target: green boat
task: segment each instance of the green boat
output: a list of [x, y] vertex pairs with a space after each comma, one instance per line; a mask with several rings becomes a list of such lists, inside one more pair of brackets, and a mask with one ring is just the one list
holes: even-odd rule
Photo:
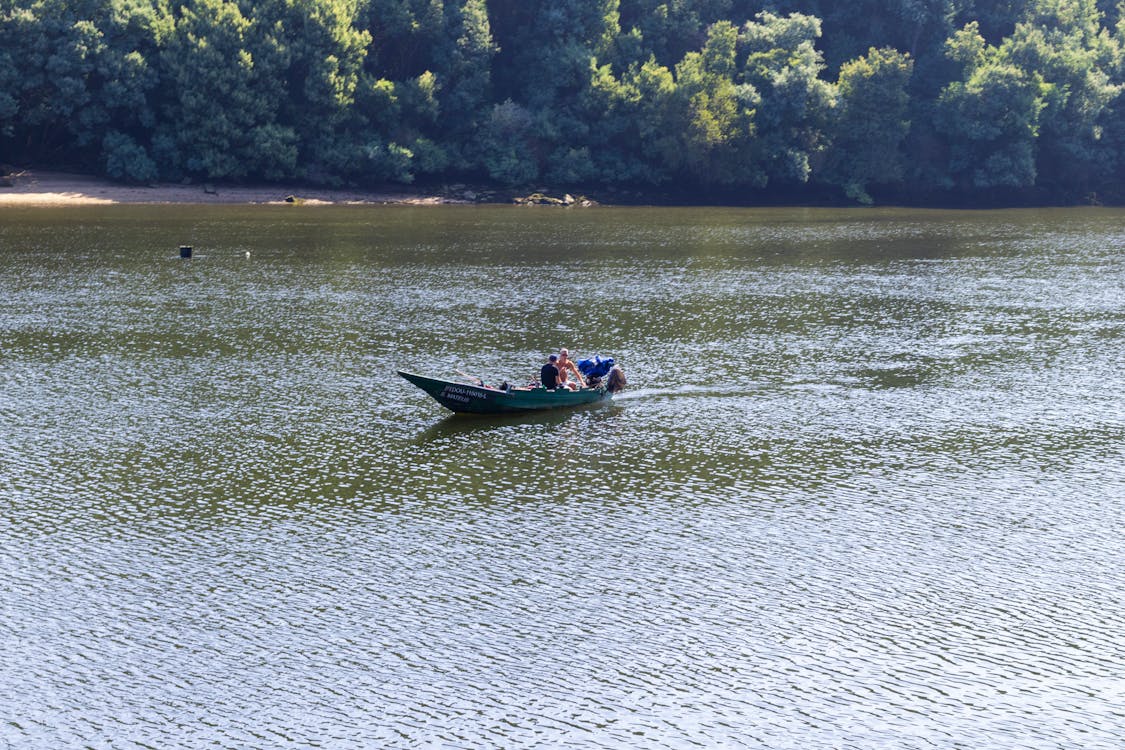
[[516, 414], [572, 407], [611, 399], [613, 393], [606, 385], [612, 381], [608, 379], [595, 387], [572, 391], [564, 388], [548, 390], [541, 386], [524, 388], [508, 387], [503, 389], [427, 377], [398, 370], [399, 375], [424, 391], [442, 405], [456, 413], [479, 414]]

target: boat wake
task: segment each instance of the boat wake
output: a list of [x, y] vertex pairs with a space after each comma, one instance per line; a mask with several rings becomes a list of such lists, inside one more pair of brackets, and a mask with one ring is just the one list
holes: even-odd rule
[[748, 390], [755, 390], [755, 384], [744, 384], [739, 386], [720, 387], [710, 386], [684, 385], [671, 388], [649, 388], [631, 389], [614, 395], [614, 402], [659, 397], [693, 396], [698, 397], [721, 397], [741, 395], [746, 395]]
[[614, 395], [614, 402], [640, 399], [678, 397], [710, 397], [725, 398], [792, 390], [815, 392], [832, 392], [848, 387], [848, 384], [839, 382], [817, 382], [799, 381], [784, 383], [764, 381], [725, 385], [696, 385], [688, 384], [666, 388], [646, 388], [630, 389]]

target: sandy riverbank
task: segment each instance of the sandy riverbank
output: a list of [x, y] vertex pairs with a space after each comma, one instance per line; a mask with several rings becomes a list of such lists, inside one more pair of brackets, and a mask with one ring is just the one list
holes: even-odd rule
[[9, 176], [10, 186], [0, 183], [0, 206], [45, 206], [139, 204], [278, 204], [297, 201], [303, 204], [413, 204], [420, 205], [470, 202], [464, 199], [422, 194], [362, 191], [342, 189], [290, 188], [275, 186], [243, 187], [167, 184], [148, 186], [123, 185], [87, 176], [35, 170]]

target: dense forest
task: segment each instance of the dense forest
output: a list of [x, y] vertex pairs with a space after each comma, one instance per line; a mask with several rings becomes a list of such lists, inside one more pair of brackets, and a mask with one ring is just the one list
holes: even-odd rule
[[67, 167], [130, 182], [295, 180], [324, 186], [448, 180], [477, 181], [516, 187], [540, 184], [676, 191], [706, 195], [822, 194], [863, 202], [915, 196], [968, 196], [978, 199], [1084, 202], [1125, 200], [1125, 0], [789, 0], [46, 0], [0, 0], [0, 164]]

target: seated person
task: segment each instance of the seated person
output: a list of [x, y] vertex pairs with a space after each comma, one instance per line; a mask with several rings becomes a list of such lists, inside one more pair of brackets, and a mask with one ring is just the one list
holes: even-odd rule
[[546, 364], [542, 366], [540, 374], [540, 380], [543, 386], [549, 390], [554, 390], [560, 386], [560, 371], [557, 365], [558, 359], [557, 355], [551, 353]]
[[[586, 387], [586, 384], [581, 373], [574, 362], [569, 357], [569, 352], [567, 348], [561, 348], [556, 363], [558, 369], [560, 373], [561, 385], [572, 390]], [[571, 373], [575, 376], [577, 383], [573, 383], [569, 382], [569, 376]]]

